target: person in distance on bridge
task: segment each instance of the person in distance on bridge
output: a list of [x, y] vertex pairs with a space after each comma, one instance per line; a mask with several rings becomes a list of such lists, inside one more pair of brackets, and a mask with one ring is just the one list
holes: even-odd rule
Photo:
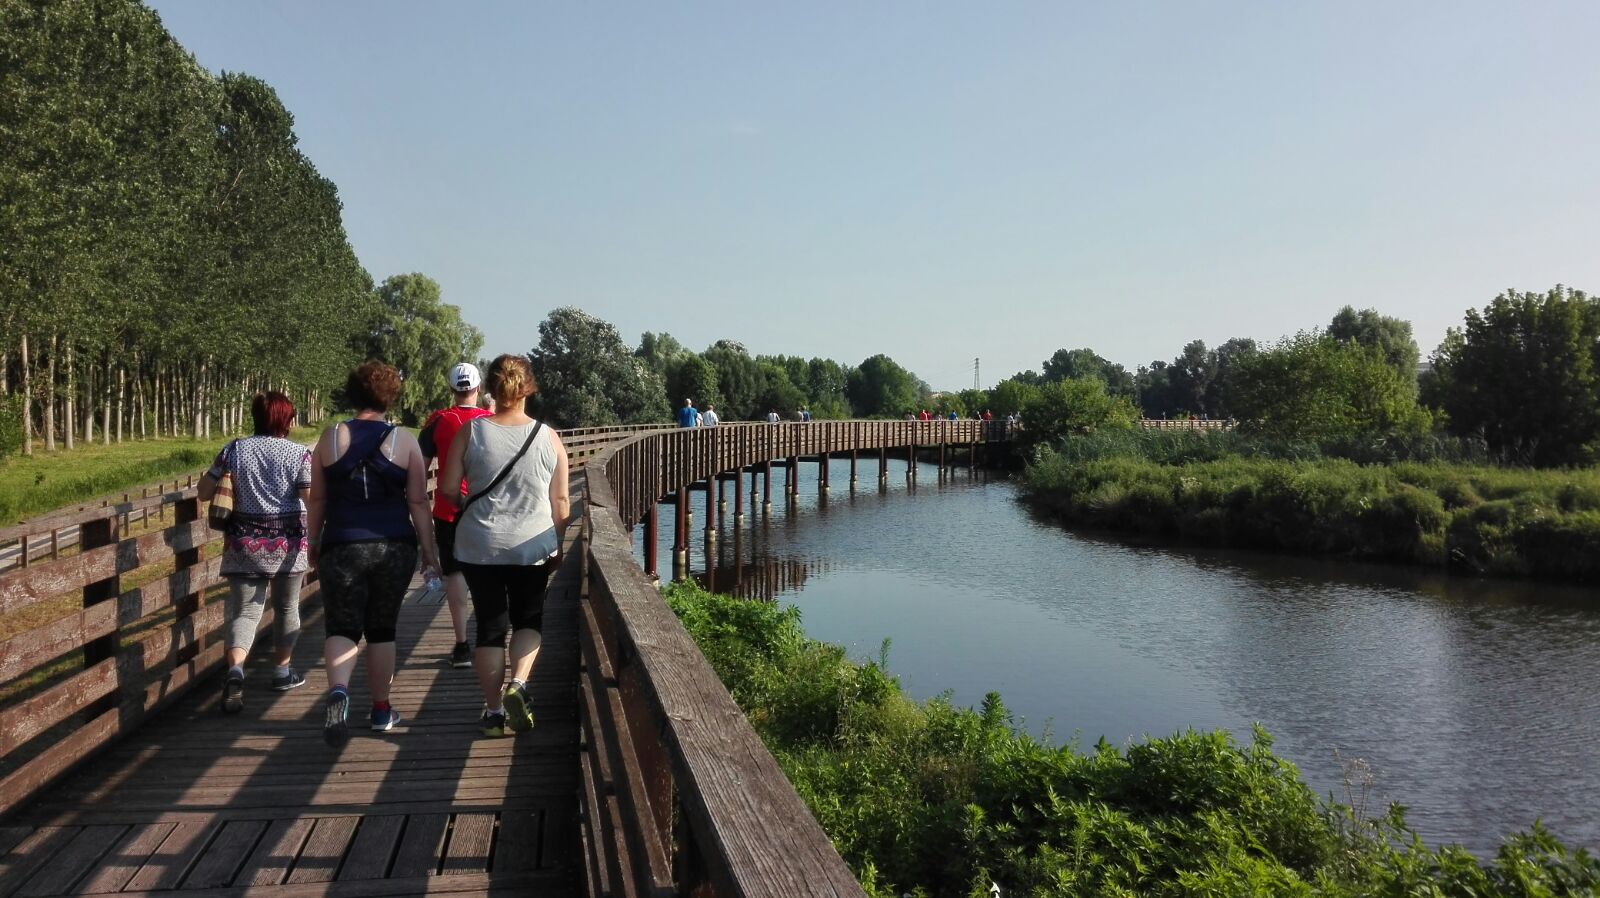
[[386, 411], [402, 390], [401, 376], [394, 367], [371, 359], [357, 367], [347, 379], [345, 395], [358, 414], [325, 430], [314, 452], [308, 514], [312, 561], [318, 568], [323, 595], [326, 630], [324, 653], [329, 686], [323, 731], [325, 741], [337, 748], [348, 740], [349, 685], [363, 636], [367, 641], [367, 672], [372, 701], [370, 720], [373, 731], [388, 731], [401, 720], [389, 701], [396, 660], [395, 638], [399, 610], [421, 553], [426, 578], [438, 570], [426, 489], [426, 460], [414, 436], [385, 421]]
[[717, 425], [720, 419], [716, 413], [714, 406], [708, 403], [707, 407], [701, 418], [701, 426], [706, 427], [712, 427]]
[[700, 414], [694, 407], [691, 399], [685, 398], [683, 406], [676, 411], [676, 420], [679, 428], [690, 428], [699, 426]]
[[200, 501], [210, 501], [225, 473], [232, 477], [235, 509], [226, 529], [220, 571], [230, 584], [227, 602], [227, 671], [223, 686], [222, 708], [225, 713], [237, 713], [243, 709], [244, 664], [253, 645], [269, 591], [275, 606], [273, 689], [282, 692], [304, 685], [306, 679], [289, 665], [300, 627], [299, 601], [302, 579], [308, 566], [305, 503], [311, 481], [310, 453], [301, 445], [286, 439], [295, 416], [295, 406], [282, 392], [256, 393], [251, 404], [254, 434], [228, 443], [201, 479], [197, 490]]
[[767, 418], [767, 422], [770, 424], [774, 424], [779, 423], [780, 417], [775, 409], [770, 409]]
[[[535, 726], [527, 684], [541, 644], [542, 615], [548, 581], [562, 561], [562, 548], [570, 510], [567, 453], [557, 432], [525, 414], [526, 401], [538, 388], [527, 358], [508, 354], [496, 358], [488, 370], [487, 388], [497, 401], [494, 416], [471, 420], [446, 453], [442, 483], [468, 483], [466, 496], [452, 491], [448, 497], [459, 504], [455, 553], [470, 588], [477, 625], [474, 665], [485, 702], [479, 725], [486, 736], [504, 736], [506, 729], [522, 732]], [[511, 632], [511, 681], [506, 685], [506, 637]]]
[[[447, 490], [436, 488], [433, 506], [433, 520], [442, 577], [455, 635], [455, 643], [449, 660], [454, 668], [472, 667], [472, 651], [467, 641], [466, 630], [468, 611], [467, 583], [455, 558], [454, 547], [457, 511], [456, 504], [447, 497]], [[449, 450], [455, 437], [465, 423], [475, 418], [489, 416], [490, 412], [479, 407], [481, 373], [475, 365], [464, 362], [451, 369], [448, 379], [455, 396], [455, 406], [430, 414], [419, 435], [419, 444], [426, 459], [442, 458]], [[459, 492], [464, 498], [467, 484], [461, 481]]]

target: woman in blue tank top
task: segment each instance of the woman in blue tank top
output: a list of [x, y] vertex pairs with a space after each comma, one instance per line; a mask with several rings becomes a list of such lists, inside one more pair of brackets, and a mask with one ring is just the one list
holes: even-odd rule
[[326, 629], [325, 659], [329, 688], [325, 712], [324, 739], [331, 745], [342, 745], [348, 738], [349, 683], [363, 635], [367, 642], [367, 673], [372, 700], [371, 729], [386, 732], [401, 720], [389, 701], [396, 659], [395, 644], [397, 615], [420, 554], [426, 569], [438, 570], [426, 488], [426, 461], [414, 437], [383, 420], [387, 409], [401, 391], [401, 378], [394, 367], [370, 360], [353, 371], [346, 383], [346, 395], [358, 414], [324, 432], [313, 455], [311, 490], [307, 508], [312, 560], [319, 569]]

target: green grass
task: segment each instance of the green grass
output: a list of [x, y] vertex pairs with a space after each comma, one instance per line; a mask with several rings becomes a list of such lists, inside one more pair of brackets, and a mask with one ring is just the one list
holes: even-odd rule
[[913, 702], [880, 663], [853, 663], [841, 648], [806, 638], [796, 608], [708, 594], [681, 582], [667, 589], [667, 599], [870, 896], [989, 896], [992, 881], [1008, 896], [1259, 896], [1518, 898], [1594, 895], [1600, 887], [1600, 860], [1566, 847], [1540, 827], [1507, 838], [1492, 862], [1484, 863], [1457, 846], [1427, 849], [1406, 825], [1399, 807], [1378, 816], [1313, 795], [1292, 764], [1276, 756], [1264, 730], [1242, 746], [1225, 732], [1186, 732], [1117, 749], [1103, 741], [1087, 752], [1038, 740], [1017, 729], [999, 696], [991, 693], [979, 710], [954, 707], [947, 699]]
[[1042, 451], [1023, 474], [1024, 493], [1036, 506], [1071, 524], [1214, 545], [1324, 554], [1442, 566], [1470, 573], [1576, 580], [1600, 575], [1600, 470], [1513, 468], [1439, 461], [1361, 464], [1342, 458], [1280, 458], [1206, 453], [1144, 457], [1136, 451], [1089, 453], [1068, 445], [1062, 452]]
[[[173, 438], [127, 441], [123, 443], [82, 445], [72, 450], [46, 451], [36, 442], [34, 457], [19, 456], [0, 461], [0, 525], [10, 524], [62, 508], [203, 470], [231, 437], [215, 437], [209, 440]], [[301, 442], [312, 442], [318, 431], [307, 428], [291, 432], [291, 438]]]

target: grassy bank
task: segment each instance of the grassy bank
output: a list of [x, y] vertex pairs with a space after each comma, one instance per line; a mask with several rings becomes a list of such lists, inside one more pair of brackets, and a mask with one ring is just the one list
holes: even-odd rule
[[1541, 829], [1508, 838], [1492, 863], [1484, 864], [1455, 846], [1430, 851], [1407, 829], [1398, 808], [1376, 819], [1313, 796], [1293, 765], [1275, 756], [1264, 731], [1242, 746], [1225, 733], [1188, 732], [1119, 750], [1102, 742], [1087, 753], [1043, 743], [1016, 729], [999, 697], [992, 694], [978, 710], [956, 708], [943, 699], [920, 703], [908, 699], [880, 664], [850, 662], [842, 649], [806, 638], [796, 609], [714, 595], [677, 583], [667, 592], [668, 600], [871, 896], [988, 896], [991, 881], [1010, 895], [1111, 896], [1526, 896], [1592, 895], [1600, 886], [1600, 862], [1580, 851], [1574, 854]]
[[[216, 437], [210, 440], [154, 439], [107, 445], [96, 444], [48, 453], [38, 447], [33, 457], [20, 456], [0, 461], [0, 524], [9, 524], [68, 506], [204, 469], [230, 437]], [[299, 442], [310, 442], [316, 438], [316, 431], [308, 428], [295, 430], [290, 437]]]
[[1025, 493], [1035, 505], [1074, 525], [1176, 538], [1203, 544], [1326, 554], [1444, 566], [1472, 573], [1577, 580], [1600, 574], [1600, 470], [1539, 470], [1437, 461], [1360, 464], [1345, 458], [1229, 454], [1223, 446], [1198, 441], [1148, 445], [1120, 437], [1043, 451], [1022, 476]]

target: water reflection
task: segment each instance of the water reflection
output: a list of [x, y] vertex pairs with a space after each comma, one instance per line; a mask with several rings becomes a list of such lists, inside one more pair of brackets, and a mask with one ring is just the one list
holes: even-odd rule
[[1600, 593], [1592, 589], [1450, 578], [1419, 569], [1221, 550], [1143, 545], [1117, 537], [1069, 533], [1022, 510], [1010, 485], [957, 473], [941, 480], [928, 464], [913, 484], [894, 463], [881, 490], [872, 464], [852, 492], [837, 461], [828, 495], [818, 496], [813, 466], [805, 466], [798, 501], [753, 506], [738, 529], [724, 509], [712, 553], [696, 539], [690, 569], [725, 590], [730, 580], [753, 596], [797, 604], [811, 636], [848, 646], [857, 657], [874, 657], [883, 638], [893, 639], [889, 665], [912, 695], [927, 697], [950, 689], [958, 703], [974, 704], [996, 689], [1029, 729], [1090, 743], [1103, 735], [1116, 743], [1191, 727], [1245, 732], [1262, 722], [1318, 792], [1342, 792], [1342, 772], [1333, 752], [1369, 760], [1379, 771], [1378, 797], [1402, 801], [1428, 841], [1458, 841], [1479, 852], [1491, 851], [1501, 836], [1541, 818], [1569, 843], [1600, 846], [1600, 691]]

